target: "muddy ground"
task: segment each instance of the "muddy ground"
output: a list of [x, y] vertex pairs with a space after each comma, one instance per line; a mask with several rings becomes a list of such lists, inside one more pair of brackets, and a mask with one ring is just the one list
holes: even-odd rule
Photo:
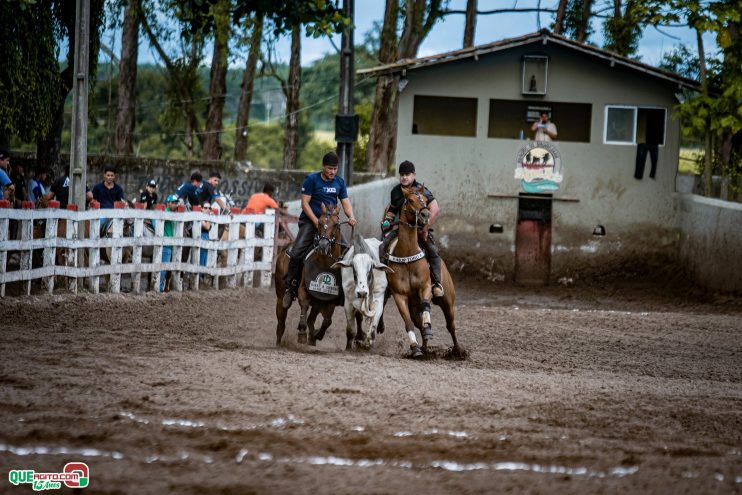
[[[297, 308], [293, 308], [284, 348], [274, 348], [274, 293], [264, 289], [230, 290], [158, 295], [38, 296], [0, 300], [1, 341], [0, 382], [0, 493], [32, 493], [30, 485], [12, 486], [7, 479], [10, 468], [60, 472], [67, 461], [85, 461], [90, 467], [90, 486], [79, 493], [185, 494], [452, 493], [742, 493], [742, 304], [739, 299], [709, 298], [699, 302], [697, 295], [655, 284], [649, 287], [631, 283], [575, 288], [520, 289], [511, 286], [460, 282], [457, 307], [460, 340], [471, 355], [467, 361], [410, 360], [396, 307], [388, 306], [387, 329], [371, 353], [345, 352], [344, 316], [338, 308], [328, 335], [315, 349], [296, 345]], [[451, 342], [435, 309], [436, 343], [442, 350]]]

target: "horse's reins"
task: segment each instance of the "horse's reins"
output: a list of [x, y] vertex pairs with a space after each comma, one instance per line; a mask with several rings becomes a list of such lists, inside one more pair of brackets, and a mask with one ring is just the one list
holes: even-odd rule
[[[342, 240], [338, 241], [335, 239], [338, 235], [335, 230], [340, 228], [339, 226], [348, 222], [338, 222], [334, 225], [332, 238], [323, 234], [329, 229], [328, 223], [332, 216], [337, 215], [339, 221], [339, 214], [331, 213], [327, 210], [324, 215], [323, 233], [318, 232], [315, 244], [319, 248], [335, 261], [342, 259], [342, 253], [340, 257], [335, 257], [332, 253], [332, 248], [336, 245], [340, 245], [342, 250], [343, 245]], [[324, 249], [322, 246], [322, 241], [326, 241]]]

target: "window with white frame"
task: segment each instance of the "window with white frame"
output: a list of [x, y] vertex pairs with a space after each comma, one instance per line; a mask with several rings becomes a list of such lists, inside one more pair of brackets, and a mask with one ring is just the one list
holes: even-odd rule
[[618, 105], [609, 105], [605, 106], [604, 144], [634, 145], [639, 143], [665, 145], [666, 123], [666, 109], [659, 107], [645, 107]]

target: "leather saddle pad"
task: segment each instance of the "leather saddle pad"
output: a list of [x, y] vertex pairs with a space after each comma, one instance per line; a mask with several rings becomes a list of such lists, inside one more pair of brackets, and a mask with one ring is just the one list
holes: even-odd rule
[[318, 253], [314, 253], [305, 260], [304, 267], [304, 280], [305, 286], [312, 297], [322, 301], [341, 301], [343, 296], [340, 270], [331, 268], [332, 260]]

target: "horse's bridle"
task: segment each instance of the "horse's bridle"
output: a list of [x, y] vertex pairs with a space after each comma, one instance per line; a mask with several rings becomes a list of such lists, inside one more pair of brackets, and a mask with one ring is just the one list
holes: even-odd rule
[[[337, 261], [343, 257], [335, 258], [332, 254], [332, 250], [337, 243], [342, 247], [343, 245], [341, 240], [337, 240], [338, 234], [336, 231], [342, 223], [339, 220], [339, 212], [331, 212], [330, 210], [326, 210], [324, 214], [321, 216], [320, 221], [324, 220], [321, 231], [319, 229], [315, 237], [315, 245], [317, 249], [327, 256]], [[332, 236], [325, 235], [329, 228], [328, 223], [333, 216], [337, 217], [338, 223], [337, 221], [333, 227]]]
[[402, 208], [402, 212], [409, 208], [414, 212], [415, 216], [415, 220], [414, 225], [406, 221], [402, 221], [402, 215], [400, 215], [400, 223], [405, 223], [409, 227], [414, 229], [420, 227], [419, 221], [421, 212], [428, 210], [429, 212], [429, 208], [423, 196], [419, 191], [415, 191], [413, 195], [417, 196], [420, 201], [424, 206], [418, 209], [413, 208], [407, 198], [405, 198]]

